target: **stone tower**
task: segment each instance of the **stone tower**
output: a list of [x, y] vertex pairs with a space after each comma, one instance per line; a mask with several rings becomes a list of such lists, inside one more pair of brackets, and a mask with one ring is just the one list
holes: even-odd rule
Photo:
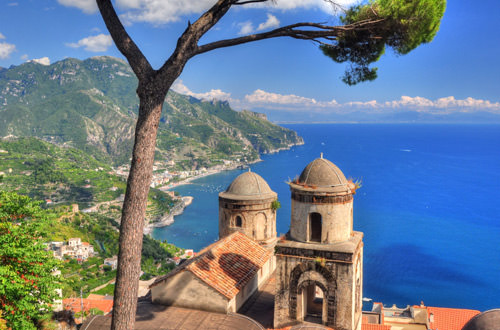
[[276, 246], [276, 287], [274, 323], [275, 328], [280, 328], [305, 321], [322, 324], [338, 330], [361, 330], [361, 308], [363, 272], [362, 268], [363, 250], [362, 233], [353, 231], [353, 203], [354, 185], [348, 182], [340, 169], [331, 162], [321, 157], [313, 161], [304, 169], [299, 178], [290, 184], [292, 203], [290, 231], [285, 238], [279, 240]]
[[255, 173], [248, 171], [238, 176], [229, 186], [226, 191], [219, 193], [219, 237], [220, 239], [236, 231], [240, 231], [267, 248], [273, 248], [276, 241], [276, 211], [273, 207], [273, 202], [277, 200], [277, 194], [271, 190], [268, 184], [262, 177]]

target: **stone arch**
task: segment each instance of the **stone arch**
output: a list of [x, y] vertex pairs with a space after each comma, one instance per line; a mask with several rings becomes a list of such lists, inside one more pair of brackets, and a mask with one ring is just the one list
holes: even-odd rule
[[[330, 306], [335, 306], [335, 302], [336, 280], [330, 270], [314, 261], [310, 261], [301, 263], [294, 268], [290, 274], [289, 287], [289, 314], [291, 319], [297, 319], [297, 301], [299, 294], [300, 277], [304, 273], [310, 271], [316, 272], [324, 278], [327, 284], [326, 288], [323, 284], [321, 284], [325, 294], [324, 303], [327, 307], [326, 314], [327, 324], [335, 324], [336, 315], [330, 310]], [[318, 283], [318, 281], [313, 281]], [[306, 280], [302, 282], [308, 281]]]
[[[298, 288], [298, 298], [297, 314], [296, 319], [299, 319], [304, 322], [306, 317], [309, 313], [310, 305], [312, 303], [312, 299], [315, 295], [314, 291], [317, 285], [321, 290], [323, 295], [321, 305], [321, 324], [326, 324], [328, 321], [328, 293], [327, 288], [321, 281], [313, 280], [304, 280], [299, 283]], [[320, 322], [309, 320], [308, 322], [318, 323]], [[312, 297], [309, 291], [312, 289], [313, 290]]]

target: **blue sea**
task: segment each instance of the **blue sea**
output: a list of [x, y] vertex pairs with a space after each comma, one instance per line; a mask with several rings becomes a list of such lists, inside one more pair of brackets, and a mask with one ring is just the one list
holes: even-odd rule
[[[500, 125], [338, 124], [284, 125], [296, 131], [305, 139], [305, 145], [275, 154], [262, 156], [263, 161], [252, 165], [251, 169], [262, 176], [278, 194], [282, 207], [278, 212], [277, 227], [278, 234], [287, 232], [290, 221], [290, 192], [286, 182], [300, 174], [303, 168], [322, 153], [342, 170], [346, 176], [362, 180], [362, 188], [357, 191], [354, 200], [354, 230], [364, 232], [364, 296], [388, 305], [418, 304], [422, 301], [429, 306], [478, 309], [482, 311], [500, 307]], [[176, 188], [181, 194], [194, 196], [193, 204], [168, 227], [155, 229], [153, 236], [186, 248], [200, 249], [218, 239], [218, 196], [241, 171], [234, 170], [199, 179], [190, 184]]]

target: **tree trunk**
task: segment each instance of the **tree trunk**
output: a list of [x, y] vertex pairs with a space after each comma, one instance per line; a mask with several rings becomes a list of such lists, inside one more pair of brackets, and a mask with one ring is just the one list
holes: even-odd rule
[[115, 288], [112, 324], [112, 329], [133, 329], [135, 320], [137, 301], [139, 275], [141, 270], [141, 257], [144, 221], [147, 202], [147, 198], [152, 177], [152, 168], [154, 159], [157, 130], [166, 93], [152, 86], [149, 90], [141, 95], [139, 86], [138, 92], [140, 99], [139, 114], [136, 126], [134, 146], [131, 165], [122, 212], [120, 231], [118, 264]]

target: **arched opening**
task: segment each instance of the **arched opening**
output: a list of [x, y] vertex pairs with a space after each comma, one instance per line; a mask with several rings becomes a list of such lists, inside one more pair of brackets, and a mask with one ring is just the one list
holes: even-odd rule
[[254, 239], [259, 240], [263, 240], [267, 238], [266, 229], [266, 224], [267, 220], [265, 214], [263, 213], [258, 213], [255, 217], [253, 221], [254, 221], [254, 228], [255, 232], [254, 235]]
[[236, 227], [240, 227], [241, 229], [242, 225], [242, 220], [241, 216], [236, 216], [235, 221], [235, 225]]
[[320, 324], [325, 324], [327, 318], [326, 315], [327, 304], [324, 303], [324, 293], [322, 288], [314, 283], [310, 283], [302, 287], [299, 293], [299, 320], [307, 322], [315, 323]]
[[317, 213], [311, 213], [309, 216], [309, 241], [314, 242], [321, 242], [322, 228], [322, 219], [321, 214]]

